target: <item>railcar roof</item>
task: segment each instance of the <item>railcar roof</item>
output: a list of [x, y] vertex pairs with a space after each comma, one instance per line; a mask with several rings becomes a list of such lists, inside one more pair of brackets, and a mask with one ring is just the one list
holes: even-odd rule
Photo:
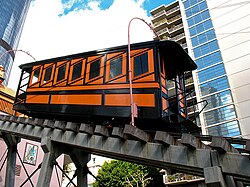
[[[150, 41], [132, 44], [131, 45], [131, 50], [135, 49], [158, 46], [159, 49], [163, 58], [164, 58], [165, 64], [166, 72], [170, 72], [168, 76], [168, 78], [170, 78], [174, 77], [174, 72], [179, 71], [189, 71], [193, 70], [197, 68], [197, 66], [194, 62], [181, 46], [177, 43], [173, 41], [167, 40], [163, 41], [153, 40], [155, 41]], [[86, 56], [96, 55], [100, 54], [104, 54], [108, 52], [115, 52], [127, 49], [127, 45], [124, 45], [120, 46], [91, 51], [75, 54], [64, 56], [48, 59], [29, 63], [23, 64], [19, 66], [21, 69], [24, 69], [32, 67], [36, 65], [43, 64], [65, 60], [69, 60], [73, 58], [80, 58]]]

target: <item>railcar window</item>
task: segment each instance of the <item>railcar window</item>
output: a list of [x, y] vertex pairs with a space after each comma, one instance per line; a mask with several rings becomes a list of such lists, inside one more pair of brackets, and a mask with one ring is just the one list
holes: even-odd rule
[[44, 79], [44, 83], [50, 80], [51, 78], [52, 71], [52, 67], [50, 67], [46, 69], [45, 72]]
[[78, 63], [73, 66], [73, 71], [72, 80], [74, 80], [80, 77], [81, 77], [82, 67], [82, 61]]
[[110, 61], [110, 77], [111, 79], [116, 77], [122, 74], [122, 58], [121, 56], [117, 58]]
[[96, 61], [91, 63], [90, 66], [90, 72], [89, 79], [92, 79], [99, 76], [100, 74], [100, 60], [98, 60]]
[[64, 79], [65, 77], [66, 68], [66, 64], [62, 65], [61, 68], [60, 66], [58, 70], [57, 79], [55, 80], [59, 81]]
[[38, 79], [40, 72], [40, 68], [39, 68], [35, 70], [33, 74], [32, 81], [31, 83], [33, 84], [37, 82], [38, 80]]
[[134, 77], [138, 76], [147, 72], [148, 72], [148, 53], [144, 53], [144, 54], [137, 56], [134, 58]]

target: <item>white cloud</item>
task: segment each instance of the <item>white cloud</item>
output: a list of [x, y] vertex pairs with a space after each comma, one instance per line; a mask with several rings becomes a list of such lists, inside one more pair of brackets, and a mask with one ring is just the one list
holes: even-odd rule
[[[28, 51], [38, 60], [56, 57], [98, 49], [120, 45], [127, 45], [128, 22], [134, 17], [144, 18], [148, 23], [150, 20], [146, 12], [141, 6], [142, 0], [138, 1], [130, 0], [115, 0], [110, 8], [102, 11], [97, 4], [93, 4], [97, 1], [93, 1], [89, 5], [93, 9], [89, 10], [80, 10], [71, 12], [67, 15], [57, 16], [63, 12], [63, 7], [60, 0], [36, 0], [30, 8], [26, 21], [18, 49]], [[147, 26], [146, 24], [138, 20], [134, 20], [131, 25], [131, 29], [130, 34], [132, 43], [144, 41], [152, 40], [153, 34]], [[17, 78], [20, 74], [20, 70], [16, 66], [33, 61], [28, 55], [17, 53], [9, 83], [9, 88], [16, 89], [18, 83]]]

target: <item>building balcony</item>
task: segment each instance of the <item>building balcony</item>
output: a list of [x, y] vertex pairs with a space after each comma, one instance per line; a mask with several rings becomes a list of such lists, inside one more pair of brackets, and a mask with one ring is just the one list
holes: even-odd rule
[[180, 24], [175, 26], [169, 29], [168, 29], [170, 33], [174, 32], [175, 31], [181, 29], [179, 28], [183, 28], [183, 24], [182, 23]]
[[178, 41], [184, 38], [185, 38], [185, 34], [183, 33], [181, 34], [180, 34], [172, 38], [171, 39], [171, 40], [176, 41]]
[[177, 6], [173, 8], [167, 11], [166, 10], [166, 15], [169, 15], [176, 11], [180, 9], [180, 8], [181, 7]]
[[178, 15], [173, 17], [169, 19], [166, 19], [166, 18], [159, 20], [161, 21], [154, 22], [153, 25], [155, 28], [160, 27], [158, 26], [165, 24], [166, 22], [169, 26], [172, 22], [173, 23], [178, 20], [180, 20], [181, 16], [182, 15]]
[[151, 16], [153, 16], [153, 18], [156, 18], [166, 13], [165, 12], [164, 10], [162, 11], [161, 11]]
[[165, 33], [169, 33], [168, 28], [165, 28], [160, 30], [156, 33], [159, 35], [159, 36]]
[[181, 15], [178, 15], [173, 17], [169, 19], [168, 20], [169, 25], [170, 24], [180, 19], [181, 17]]

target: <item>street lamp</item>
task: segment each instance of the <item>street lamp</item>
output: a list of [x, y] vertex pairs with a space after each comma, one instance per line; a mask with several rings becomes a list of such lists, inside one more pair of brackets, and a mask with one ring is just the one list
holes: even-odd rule
[[129, 70], [129, 82], [130, 94], [130, 98], [131, 114], [131, 125], [135, 126], [134, 125], [134, 118], [137, 117], [137, 109], [136, 105], [133, 100], [132, 82], [132, 74], [130, 55], [130, 26], [132, 21], [136, 19], [140, 20], [146, 24], [154, 33], [158, 38], [159, 38], [159, 37], [154, 29], [151, 25], [141, 18], [135, 17], [131, 19], [128, 25], [128, 62], [129, 68], [128, 66]]
[[[2, 57], [6, 54], [12, 52], [22, 52], [28, 55], [35, 61], [37, 60], [28, 52], [24, 51], [20, 49], [10, 49], [12, 50], [5, 51], [2, 55], [1, 53], [0, 59], [0, 61]], [[5, 72], [4, 68], [5, 67], [0, 67], [0, 85], [4, 80], [4, 70]]]

